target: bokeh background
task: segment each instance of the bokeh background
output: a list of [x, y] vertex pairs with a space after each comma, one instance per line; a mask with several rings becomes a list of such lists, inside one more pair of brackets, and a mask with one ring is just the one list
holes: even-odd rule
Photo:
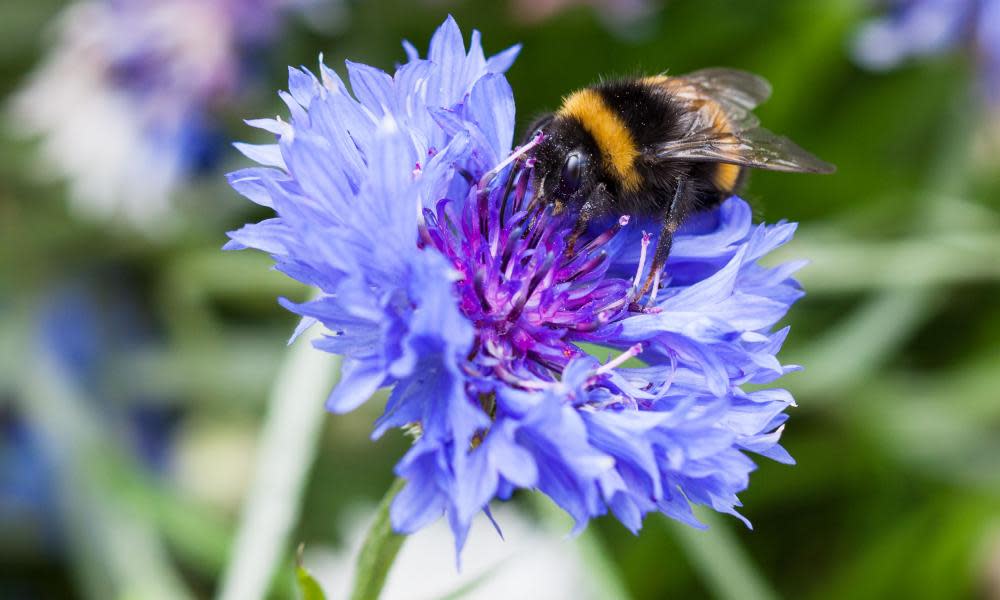
[[[333, 599], [345, 596], [352, 552], [407, 443], [403, 435], [368, 441], [377, 401], [348, 416], [326, 416], [321, 406], [337, 365], [328, 355], [285, 346], [296, 319], [276, 304], [277, 295], [303, 300], [309, 291], [270, 270], [265, 255], [221, 252], [226, 231], [267, 216], [228, 188], [223, 173], [249, 164], [227, 142], [264, 139], [240, 120], [285, 113], [275, 91], [285, 87], [286, 65], [316, 65], [319, 52], [339, 72], [346, 58], [392, 70], [406, 38], [422, 49], [447, 13], [455, 16], [463, 30], [480, 29], [489, 53], [523, 42], [523, 52], [509, 73], [522, 126], [570, 91], [605, 75], [687, 71], [714, 65], [749, 69], [771, 80], [775, 96], [757, 111], [764, 123], [840, 167], [829, 177], [755, 173], [746, 194], [761, 219], [799, 221], [801, 230], [781, 255], [813, 261], [800, 275], [808, 294], [792, 311], [784, 360], [807, 367], [783, 380], [799, 400], [782, 440], [799, 463], [794, 468], [762, 461], [742, 499], [755, 530], [706, 514], [712, 529], [698, 533], [654, 516], [636, 538], [612, 519], [598, 520], [579, 538], [565, 539], [566, 525], [545, 503], [524, 494], [498, 513], [509, 528], [504, 542], [484, 523], [465, 550], [461, 574], [441, 530], [408, 541], [386, 597], [403, 598], [775, 598], [1000, 598], [1000, 105], [988, 90], [1000, 64], [1000, 26], [996, 1], [922, 2], [947, 6], [923, 27], [911, 27], [897, 37], [866, 34], [887, 6], [863, 0], [765, 1], [314, 0], [305, 2], [195, 0], [201, 12], [142, 20], [171, 2], [8, 0], [0, 4], [0, 391], [0, 598], [135, 598], [292, 597], [295, 546]], [[263, 584], [240, 589], [234, 561], [262, 552]], [[278, 535], [248, 524], [246, 504], [272, 500]], [[263, 470], [291, 483], [283, 492], [253, 481]], [[880, 60], [910, 43], [926, 51], [910, 60]], [[282, 428], [276, 406], [307, 407]], [[291, 428], [293, 452], [275, 452]], [[132, 10], [126, 20], [106, 17], [117, 10]]]

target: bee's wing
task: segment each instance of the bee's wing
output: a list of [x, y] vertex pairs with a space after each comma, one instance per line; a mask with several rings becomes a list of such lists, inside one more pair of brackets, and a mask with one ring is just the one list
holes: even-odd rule
[[665, 78], [664, 82], [673, 94], [679, 98], [693, 104], [705, 99], [710, 99], [723, 111], [729, 121], [733, 126], [745, 129], [756, 127], [760, 123], [751, 111], [770, 97], [772, 89], [769, 83], [762, 77], [745, 71], [725, 68], [710, 68], [693, 72], [682, 76]]
[[697, 162], [718, 162], [776, 171], [818, 173], [831, 173], [835, 171], [835, 166], [819, 159], [783, 136], [779, 136], [763, 128], [756, 128], [730, 133], [709, 129], [703, 129], [676, 140], [660, 144], [651, 150], [648, 157], [655, 162], [681, 160]]
[[[661, 77], [653, 79], [677, 99], [687, 104], [692, 112], [705, 113], [707, 108], [705, 100], [711, 100], [710, 106], [722, 111], [731, 126], [743, 129], [749, 129], [761, 124], [751, 110], [771, 96], [771, 86], [766, 79], [745, 71], [717, 68], [698, 71], [677, 77]], [[711, 118], [711, 114], [702, 114], [706, 118]]]
[[680, 160], [700, 162], [721, 162], [762, 169], [791, 172], [832, 173], [836, 167], [817, 158], [788, 139], [760, 127], [758, 118], [750, 111], [771, 96], [771, 86], [766, 80], [749, 72], [722, 68], [710, 68], [677, 77], [662, 77], [661, 83], [675, 98], [687, 104], [688, 109], [685, 135], [677, 139], [657, 146], [647, 151], [647, 158], [653, 162]]

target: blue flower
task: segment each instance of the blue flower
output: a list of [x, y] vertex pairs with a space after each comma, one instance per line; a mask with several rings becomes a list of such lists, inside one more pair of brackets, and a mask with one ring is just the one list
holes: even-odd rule
[[888, 69], [896, 66], [908, 58], [940, 54], [962, 46], [967, 47], [979, 61], [980, 81], [989, 100], [995, 105], [1000, 105], [1000, 0], [893, 0], [889, 14], [866, 23], [860, 31], [855, 42], [855, 54], [861, 63], [876, 69]]
[[[645, 513], [660, 512], [698, 527], [691, 501], [734, 515], [754, 465], [747, 452], [791, 463], [778, 441], [792, 398], [784, 389], [744, 391], [743, 384], [769, 384], [793, 369], [775, 358], [788, 330], [773, 328], [802, 293], [791, 276], [801, 263], [768, 268], [756, 261], [793, 237], [794, 224], [752, 225], [749, 205], [734, 196], [713, 212], [694, 219], [677, 235], [661, 289], [645, 299], [636, 296], [651, 238], [626, 214], [580, 242], [574, 254], [565, 246], [573, 220], [532, 202], [533, 141], [511, 154], [515, 104], [504, 74], [518, 51], [516, 47], [486, 59], [475, 31], [468, 49], [455, 22], [449, 18], [434, 34], [426, 60], [407, 44], [408, 62], [391, 75], [368, 66], [346, 63], [352, 94], [335, 73], [321, 65], [319, 79], [306, 70], [292, 69], [285, 99], [291, 118], [250, 122], [276, 135], [277, 144], [237, 146], [261, 166], [234, 172], [229, 181], [244, 197], [275, 210], [277, 216], [230, 233], [228, 248], [255, 248], [272, 254], [278, 270], [321, 291], [319, 298], [302, 304], [281, 302], [304, 319], [299, 331], [318, 322], [326, 332], [317, 347], [344, 356], [342, 380], [326, 402], [337, 413], [355, 409], [381, 387], [393, 387], [383, 414], [375, 423], [373, 437], [403, 426], [418, 436], [395, 470], [408, 483], [392, 503], [391, 519], [398, 532], [411, 533], [445, 514], [461, 548], [473, 517], [520, 488], [539, 489], [572, 516], [581, 530], [590, 518], [611, 512], [631, 531], [638, 531]], [[603, 364], [583, 349], [609, 354]]]

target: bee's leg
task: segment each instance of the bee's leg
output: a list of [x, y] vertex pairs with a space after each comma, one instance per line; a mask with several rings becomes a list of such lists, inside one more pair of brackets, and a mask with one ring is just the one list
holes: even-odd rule
[[614, 199], [609, 193], [605, 184], [601, 183], [596, 186], [594, 191], [580, 209], [574, 227], [567, 240], [567, 256], [573, 256], [576, 242], [587, 230], [592, 220], [608, 212], [609, 207], [613, 205]]
[[587, 230], [594, 213], [585, 205], [578, 214], [577, 219], [571, 232], [566, 241], [566, 255], [572, 258], [575, 254], [575, 246], [577, 241]]
[[[682, 201], [688, 192], [687, 179], [679, 179], [671, 204], [669, 211], [665, 214], [656, 248], [650, 269], [642, 288], [636, 298], [641, 298], [654, 285], [659, 286], [661, 273], [671, 250], [673, 236], [679, 228], [685, 216], [685, 209], [686, 203]], [[653, 288], [650, 303], [654, 300], [657, 290]]]

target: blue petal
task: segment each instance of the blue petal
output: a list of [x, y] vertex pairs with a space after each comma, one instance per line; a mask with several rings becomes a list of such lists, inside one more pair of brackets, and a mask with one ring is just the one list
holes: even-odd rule
[[262, 165], [285, 169], [285, 165], [279, 146], [275, 144], [258, 145], [235, 142], [234, 147], [248, 158]]
[[398, 474], [406, 478], [408, 482], [397, 495], [390, 506], [390, 520], [395, 531], [402, 534], [410, 534], [438, 519], [445, 513], [446, 501], [437, 483], [438, 456], [432, 451], [424, 451], [420, 448], [416, 447], [409, 452], [406, 469]]
[[520, 52], [522, 48], [521, 44], [516, 44], [487, 59], [487, 70], [492, 73], [505, 73], [513, 64]]
[[345, 413], [353, 410], [369, 399], [374, 392], [382, 386], [386, 376], [385, 367], [377, 360], [345, 359], [342, 364], [340, 380], [326, 401], [326, 407], [330, 412], [339, 413]]
[[392, 77], [380, 70], [369, 66], [349, 61], [344, 61], [347, 67], [352, 90], [356, 98], [379, 119], [386, 115], [395, 113], [396, 108]]
[[489, 147], [493, 152], [492, 160], [497, 163], [510, 152], [514, 131], [514, 104], [513, 93], [505, 78], [500, 75], [487, 75], [477, 81], [470, 94], [469, 113], [486, 137]]
[[246, 168], [227, 174], [227, 181], [237, 192], [258, 205], [273, 208], [271, 196], [266, 185], [261, 182], [266, 179], [288, 179], [283, 172], [276, 169], [258, 168]]
[[304, 108], [308, 109], [320, 86], [319, 82], [312, 73], [304, 69], [296, 69], [289, 66], [289, 91], [297, 103]]

